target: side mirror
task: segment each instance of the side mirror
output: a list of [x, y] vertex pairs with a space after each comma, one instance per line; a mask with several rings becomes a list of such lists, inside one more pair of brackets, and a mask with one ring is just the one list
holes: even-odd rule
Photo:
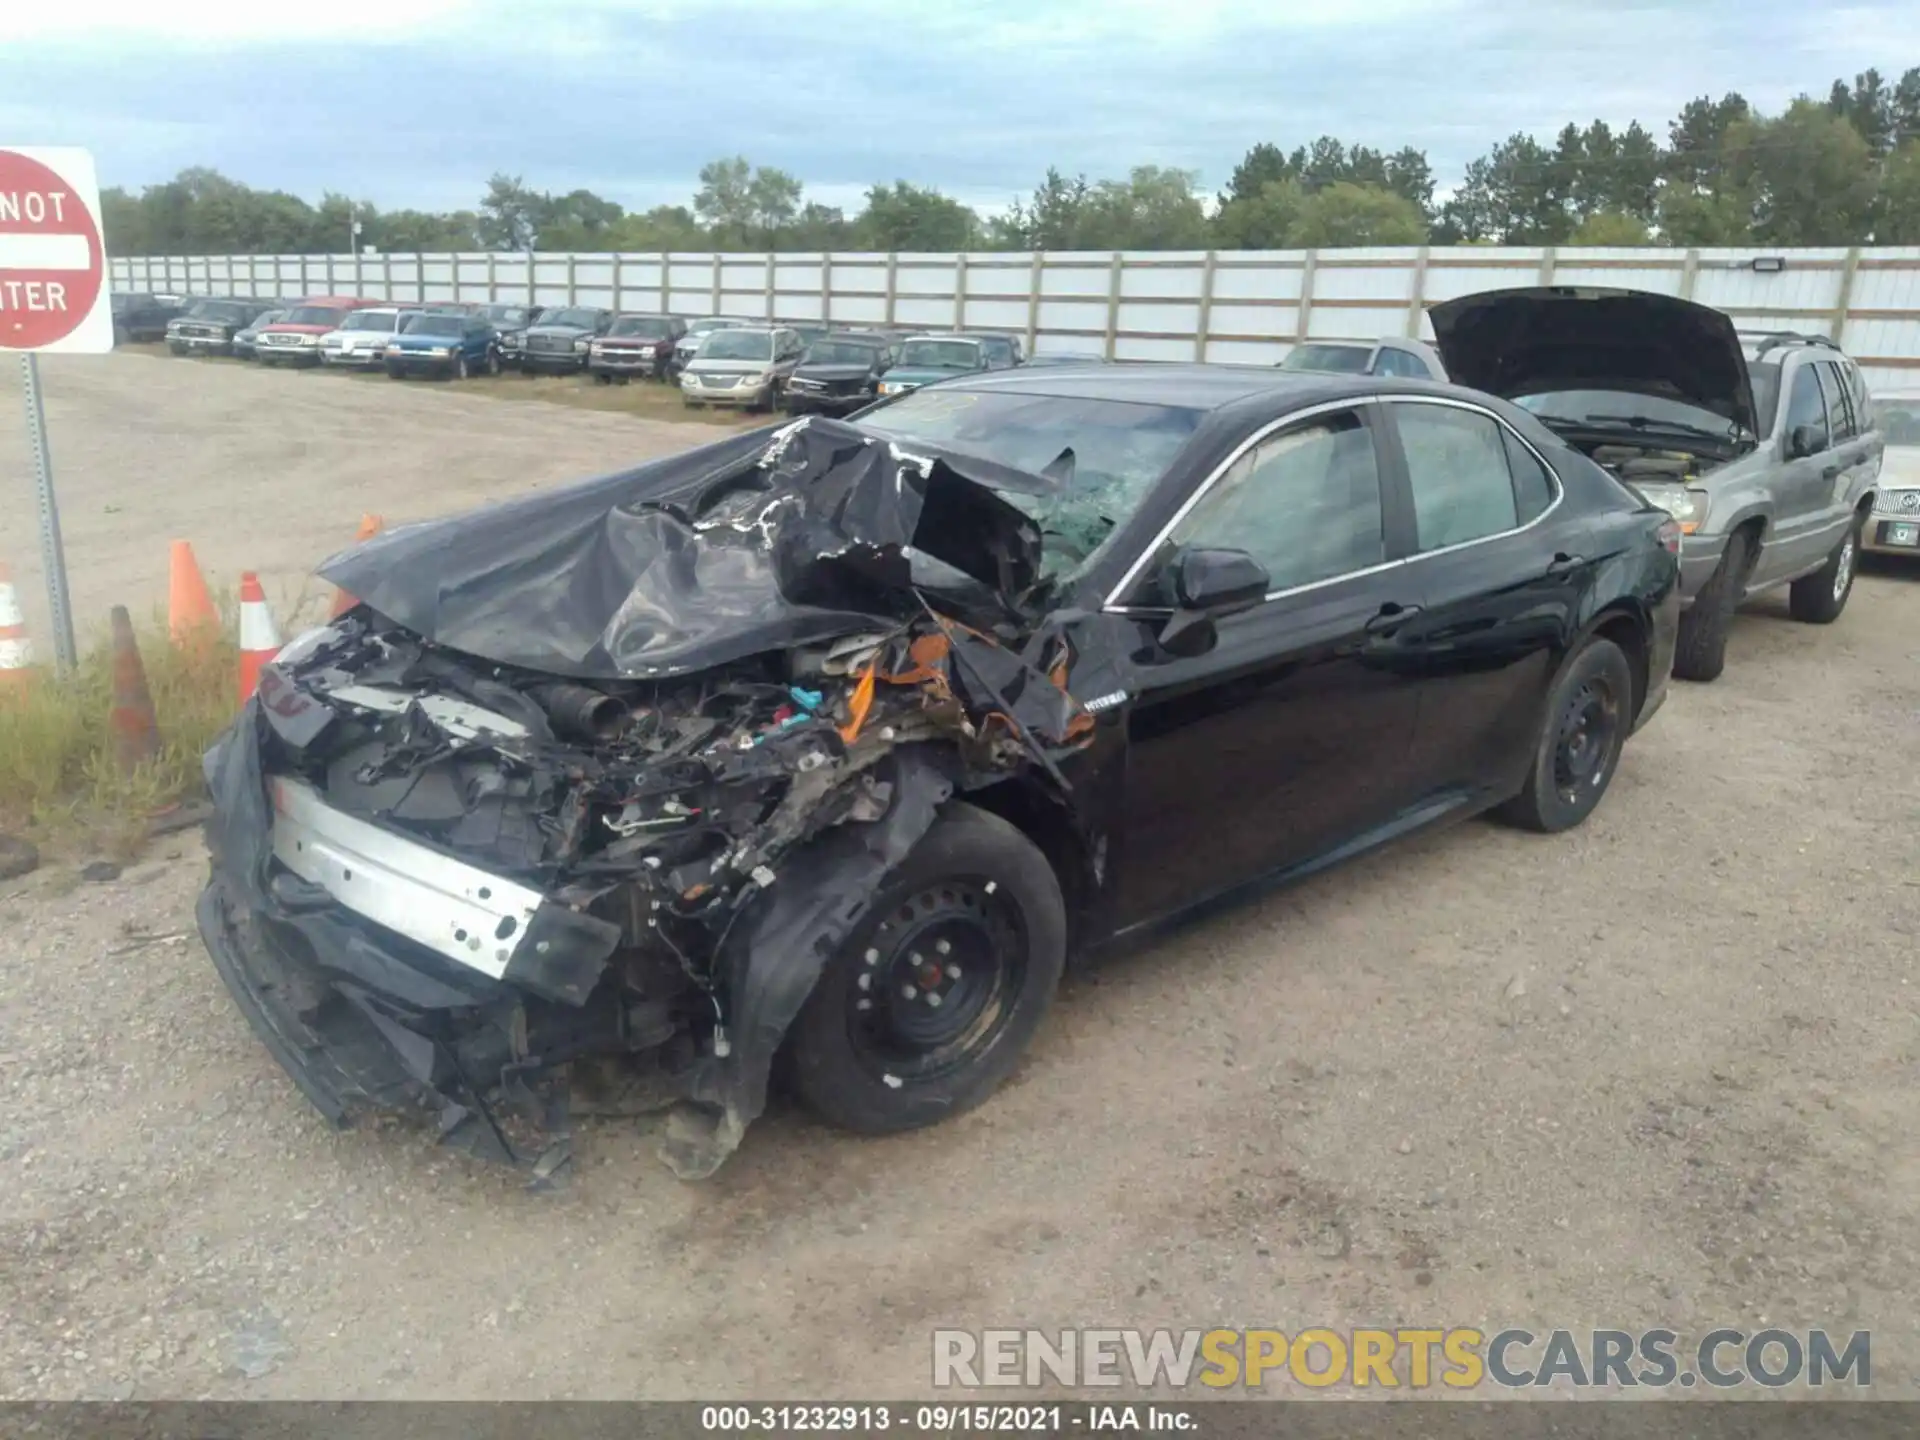
[[1163, 592], [1170, 592], [1176, 608], [1158, 636], [1162, 649], [1186, 659], [1206, 652], [1214, 644], [1216, 619], [1252, 608], [1264, 599], [1271, 585], [1269, 573], [1247, 552], [1229, 549], [1191, 548], [1175, 553], [1163, 573]]
[[1819, 426], [1805, 424], [1793, 428], [1788, 434], [1787, 459], [1805, 458], [1819, 453], [1824, 447], [1825, 439]]

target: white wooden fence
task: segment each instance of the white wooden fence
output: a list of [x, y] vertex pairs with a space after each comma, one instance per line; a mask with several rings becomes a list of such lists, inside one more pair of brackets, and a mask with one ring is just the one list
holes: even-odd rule
[[113, 258], [110, 273], [116, 290], [286, 296], [349, 294], [396, 301], [460, 300], [605, 306], [624, 310], [911, 327], [997, 329], [1025, 335], [1029, 351], [1096, 354], [1115, 359], [1273, 363], [1299, 340], [1429, 334], [1424, 309], [1435, 302], [1482, 290], [1537, 283], [1619, 286], [1679, 295], [1723, 309], [1742, 330], [1794, 330], [1827, 334], [1859, 359], [1876, 390], [1912, 389], [1920, 375], [1920, 248], [1802, 249], [1512, 248], [1473, 246], [1286, 251], [885, 254], [497, 253]]

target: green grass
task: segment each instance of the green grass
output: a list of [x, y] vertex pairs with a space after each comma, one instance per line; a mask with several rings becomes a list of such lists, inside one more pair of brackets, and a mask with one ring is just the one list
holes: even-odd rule
[[36, 667], [24, 692], [0, 692], [0, 825], [58, 839], [77, 830], [101, 837], [129, 837], [143, 831], [148, 818], [201, 792], [200, 754], [237, 712], [237, 648], [231, 623], [190, 651], [174, 647], [160, 622], [137, 628], [137, 638], [162, 742], [158, 756], [123, 776], [115, 766], [111, 748], [112, 656], [104, 633], [87, 648], [74, 674], [59, 677], [49, 665]]

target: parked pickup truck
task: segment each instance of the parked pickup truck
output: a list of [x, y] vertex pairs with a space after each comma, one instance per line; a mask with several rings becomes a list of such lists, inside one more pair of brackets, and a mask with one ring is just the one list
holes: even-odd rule
[[249, 298], [211, 298], [193, 301], [181, 316], [167, 323], [165, 336], [170, 352], [177, 356], [233, 354], [234, 337], [276, 306], [276, 302]]
[[599, 383], [624, 383], [633, 377], [662, 378], [671, 370], [674, 346], [686, 330], [685, 322], [670, 315], [618, 315], [606, 333], [590, 341], [587, 368]]
[[520, 368], [529, 372], [556, 374], [578, 373], [586, 368], [592, 341], [610, 328], [615, 315], [610, 310], [588, 307], [567, 307], [547, 311], [525, 331], [519, 353]]
[[259, 330], [254, 341], [256, 359], [264, 366], [283, 365], [308, 366], [320, 364], [321, 339], [336, 328], [349, 314], [379, 304], [375, 301], [351, 297], [311, 297], [291, 307], [285, 318]]
[[381, 305], [359, 309], [344, 317], [336, 329], [322, 337], [319, 352], [322, 365], [333, 368], [373, 369], [383, 363], [387, 346], [399, 330], [403, 321], [419, 312], [418, 308]]
[[[1673, 674], [1686, 680], [1711, 681], [1722, 672], [1731, 616], [1740, 603], [1762, 591], [1789, 585], [1791, 615], [1804, 622], [1826, 625], [1839, 617], [1850, 595], [1863, 527], [1873, 512], [1884, 443], [1858, 367], [1829, 339], [1796, 335], [1764, 336], [1750, 361], [1730, 318], [1708, 307], [1664, 295], [1608, 288], [1559, 286], [1485, 292], [1442, 303], [1430, 311], [1438, 352], [1453, 382], [1515, 401], [1680, 524], [1682, 612]], [[1449, 457], [1407, 455], [1417, 480], [1421, 464], [1445, 465]]]

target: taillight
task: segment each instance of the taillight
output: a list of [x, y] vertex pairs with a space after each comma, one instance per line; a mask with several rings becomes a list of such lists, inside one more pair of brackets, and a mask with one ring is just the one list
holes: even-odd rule
[[1678, 521], [1670, 519], [1659, 524], [1657, 535], [1660, 545], [1669, 553], [1677, 556], [1681, 552], [1683, 529]]

